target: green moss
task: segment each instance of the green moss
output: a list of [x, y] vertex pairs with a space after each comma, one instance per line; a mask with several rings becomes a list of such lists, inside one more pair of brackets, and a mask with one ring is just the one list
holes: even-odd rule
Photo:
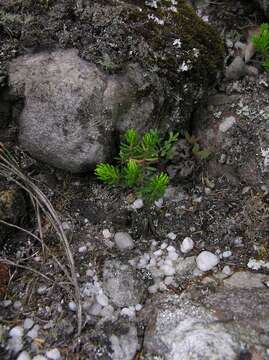
[[[178, 72], [179, 67], [184, 61], [192, 67], [191, 71], [186, 74], [196, 78], [214, 80], [216, 75], [216, 72], [222, 68], [224, 49], [222, 42], [216, 31], [209, 25], [197, 16], [194, 10], [182, 0], [178, 0], [177, 12], [171, 11], [171, 2], [163, 0], [159, 5], [157, 9], [150, 8], [144, 5], [144, 1], [138, 1], [139, 6], [128, 14], [128, 18], [133, 30], [145, 39], [151, 50], [146, 58], [144, 58], [144, 65], [156, 64], [161, 69], [169, 76], [176, 80], [175, 76]], [[173, 41], [178, 38], [181, 40], [182, 45], [179, 50], [173, 46]], [[163, 21], [163, 26], [148, 18], [152, 15]], [[200, 56], [196, 57], [193, 49], [198, 49]]]

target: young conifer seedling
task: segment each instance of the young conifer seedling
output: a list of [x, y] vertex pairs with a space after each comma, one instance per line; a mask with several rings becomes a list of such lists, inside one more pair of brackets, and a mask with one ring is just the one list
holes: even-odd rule
[[115, 159], [119, 162], [117, 166], [104, 163], [98, 164], [95, 170], [95, 173], [98, 179], [109, 185], [119, 184], [135, 191], [137, 195], [142, 197], [148, 203], [152, 203], [162, 197], [164, 194], [169, 182], [169, 178], [166, 173], [158, 171], [158, 166], [162, 160], [168, 160], [172, 155], [174, 146], [178, 139], [178, 133], [170, 132], [167, 139], [162, 140], [158, 131], [155, 128], [147, 132], [141, 137], [136, 130], [131, 129], [126, 132], [120, 145], [119, 156]]
[[262, 57], [262, 65], [265, 69], [265, 70], [269, 71], [269, 25], [268, 23], [264, 23], [260, 25], [260, 30], [258, 34], [256, 34], [252, 37], [252, 41], [254, 46], [258, 53], [260, 53]]

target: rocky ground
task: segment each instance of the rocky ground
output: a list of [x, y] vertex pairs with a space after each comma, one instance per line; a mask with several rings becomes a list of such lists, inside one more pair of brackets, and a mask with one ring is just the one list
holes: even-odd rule
[[[149, 209], [131, 193], [102, 185], [91, 175], [78, 176], [68, 174], [41, 164], [16, 150], [25, 172], [33, 177], [57, 210], [74, 256], [82, 306], [82, 332], [78, 335], [77, 303], [71, 281], [56, 263], [66, 264], [65, 252], [45, 218], [41, 218], [42, 235], [46, 240], [49, 249], [43, 247], [27, 233], [13, 232], [1, 250], [0, 283], [1, 302], [0, 307], [0, 359], [40, 359], [189, 360], [269, 359], [268, 321], [269, 317], [268, 195], [269, 191], [269, 75], [261, 69], [258, 56], [254, 54], [248, 36], [263, 19], [263, 15], [249, 2], [215, 1], [210, 4], [195, 4], [198, 14], [218, 29], [226, 45], [225, 70], [206, 102], [193, 114], [191, 130], [193, 137], [181, 138], [177, 151], [177, 159], [167, 168], [172, 180], [164, 198]], [[24, 213], [30, 212], [30, 217], [14, 214], [21, 219], [20, 225], [40, 236], [41, 232], [30, 205], [17, 189], [10, 190], [9, 199], [16, 199]], [[210, 151], [210, 157], [203, 161], [193, 150], [195, 143]], [[0, 203], [6, 201], [3, 191]]]

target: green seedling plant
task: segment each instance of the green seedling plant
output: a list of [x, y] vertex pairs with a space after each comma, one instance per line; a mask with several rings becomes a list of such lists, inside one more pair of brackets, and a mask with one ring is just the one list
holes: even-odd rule
[[185, 132], [185, 138], [187, 141], [192, 147], [192, 154], [196, 157], [201, 160], [207, 160], [211, 154], [210, 150], [205, 148], [201, 148], [201, 147], [198, 142], [198, 138], [197, 138], [193, 135], [191, 135], [187, 132]]
[[174, 146], [178, 139], [179, 133], [170, 132], [168, 138], [162, 139], [157, 129], [151, 129], [142, 136], [134, 129], [130, 129], [124, 134], [123, 139], [120, 145], [119, 155], [116, 159], [119, 165], [113, 165], [106, 163], [101, 163], [96, 166], [95, 174], [99, 180], [109, 185], [121, 185], [129, 189], [134, 190], [138, 197], [142, 197], [146, 203], [150, 204], [161, 198], [164, 194], [169, 182], [169, 176], [164, 172], [158, 169], [164, 162], [169, 160], [172, 156]]
[[260, 25], [259, 33], [255, 34], [252, 38], [252, 42], [256, 50], [262, 57], [262, 66], [266, 69], [264, 70], [269, 71], [269, 25], [268, 23], [264, 23]]

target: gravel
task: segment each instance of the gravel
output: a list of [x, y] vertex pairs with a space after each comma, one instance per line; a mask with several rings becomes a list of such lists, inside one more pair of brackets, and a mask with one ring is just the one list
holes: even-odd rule
[[19, 356], [18, 355], [17, 360], [31, 360], [31, 358], [29, 354], [27, 353], [29, 352], [24, 351], [22, 352], [21, 352]]
[[47, 358], [51, 360], [57, 360], [61, 359], [61, 355], [58, 349], [57, 348], [53, 348], [55, 349], [48, 350], [46, 353]]
[[193, 249], [194, 245], [194, 244], [193, 240], [189, 237], [186, 237], [182, 242], [180, 249], [183, 254], [184, 252], [184, 254], [189, 252]]
[[219, 263], [219, 257], [212, 253], [208, 251], [203, 251], [197, 256], [196, 261], [198, 269], [204, 272], [211, 270]]
[[124, 232], [117, 232], [114, 237], [115, 242], [120, 251], [130, 250], [133, 249], [134, 245], [134, 242], [132, 238], [128, 233]]
[[24, 331], [23, 327], [19, 326], [17, 326], [13, 327], [9, 332], [9, 335], [12, 337], [22, 337], [24, 333]]

